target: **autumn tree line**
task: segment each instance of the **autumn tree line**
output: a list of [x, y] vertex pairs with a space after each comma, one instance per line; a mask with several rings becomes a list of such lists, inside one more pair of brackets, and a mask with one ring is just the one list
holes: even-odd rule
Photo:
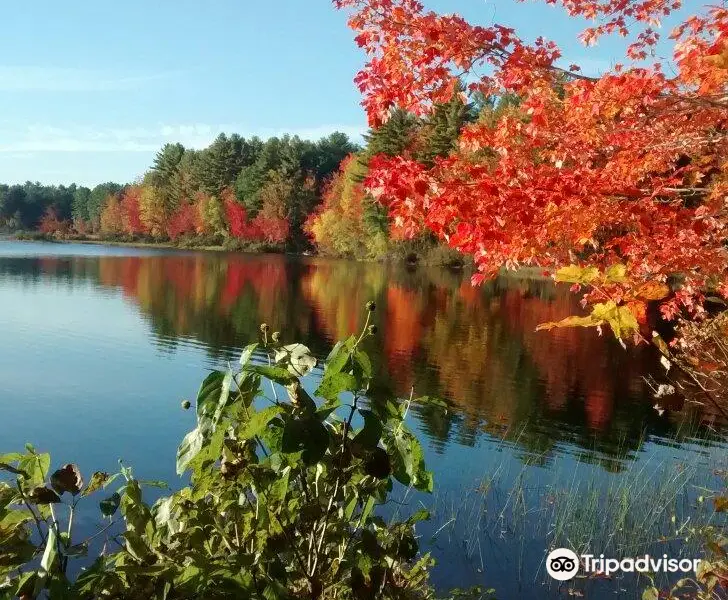
[[436, 161], [458, 153], [460, 133], [465, 125], [480, 122], [492, 122], [519, 104], [518, 96], [510, 94], [487, 96], [475, 93], [467, 99], [460, 85], [448, 102], [438, 103], [430, 114], [422, 118], [402, 109], [393, 110], [389, 119], [366, 134], [364, 148], [346, 157], [337, 173], [330, 179], [325, 187], [322, 201], [304, 224], [304, 229], [321, 254], [376, 259], [392, 254], [429, 255], [434, 263], [446, 263], [463, 258], [459, 253], [450, 249], [430, 232], [423, 230], [412, 236], [404, 237], [386, 208], [369, 193], [364, 183], [374, 159], [384, 157], [406, 157], [432, 168]]
[[264, 141], [256, 137], [248, 139], [238, 135], [219, 135], [210, 146], [202, 150], [189, 149], [180, 144], [167, 144], [158, 152], [150, 169], [132, 184], [104, 183], [91, 189], [81, 186], [47, 186], [29, 182], [23, 185], [0, 186], [0, 228], [11, 231], [34, 230], [57, 237], [76, 236], [92, 236], [103, 239], [198, 242], [204, 244], [230, 244], [236, 242], [261, 242], [273, 245], [301, 248], [309, 243], [303, 231], [303, 222], [319, 203], [325, 186], [344, 158], [360, 148], [344, 134], [336, 132], [315, 142], [292, 136], [274, 137]]
[[399, 238], [386, 210], [365, 191], [363, 183], [370, 162], [376, 155], [409, 155], [429, 165], [455, 150], [462, 126], [502, 111], [513, 99], [466, 101], [460, 90], [450, 102], [439, 105], [432, 115], [422, 119], [399, 109], [385, 124], [366, 133], [362, 147], [338, 131], [315, 142], [292, 136], [274, 137], [266, 140], [221, 134], [206, 149], [194, 150], [179, 144], [164, 144], [147, 172], [132, 184], [103, 183], [91, 188], [76, 185], [54, 186], [28, 182], [22, 185], [0, 185], [0, 231], [35, 231], [54, 238], [87, 238], [108, 240], [176, 242], [185, 245], [221, 245], [232, 248], [315, 250], [325, 255], [377, 259], [397, 253], [443, 248], [431, 235], [424, 234], [414, 241]]

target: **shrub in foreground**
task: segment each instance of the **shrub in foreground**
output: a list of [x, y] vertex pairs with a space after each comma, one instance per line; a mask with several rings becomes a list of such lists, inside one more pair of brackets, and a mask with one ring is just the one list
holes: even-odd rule
[[[387, 502], [395, 481], [422, 491], [432, 491], [432, 474], [426, 470], [421, 445], [403, 422], [409, 405], [395, 399], [363, 401], [372, 379], [372, 366], [360, 343], [371, 331], [368, 321], [361, 334], [338, 343], [327, 358], [319, 385], [311, 395], [301, 383], [317, 362], [302, 344], [281, 345], [278, 335], [262, 325], [262, 342], [244, 348], [238, 369], [212, 372], [203, 381], [195, 403], [183, 402], [183, 408], [195, 408], [195, 427], [183, 438], [176, 455], [177, 472], [190, 475], [190, 485], [150, 505], [142, 498], [145, 485], [124, 465], [117, 474], [97, 472], [87, 477], [71, 463], [52, 471], [50, 456], [28, 446], [25, 453], [0, 456], [0, 468], [10, 475], [0, 486], [0, 598], [218, 598], [428, 598], [434, 593], [428, 583], [429, 554], [420, 554], [413, 526], [429, 514], [422, 509], [405, 520], [385, 521], [375, 508]], [[93, 495], [108, 525], [82, 540], [74, 528], [74, 512]], [[74, 560], [82, 561], [83, 569], [68, 567]]]

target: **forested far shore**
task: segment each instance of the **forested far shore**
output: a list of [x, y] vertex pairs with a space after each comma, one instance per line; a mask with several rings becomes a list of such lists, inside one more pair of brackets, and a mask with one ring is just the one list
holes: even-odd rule
[[459, 90], [449, 102], [439, 105], [431, 115], [423, 119], [398, 109], [382, 127], [368, 131], [362, 147], [343, 133], [337, 132], [313, 142], [294, 136], [275, 137], [265, 140], [221, 133], [206, 149], [194, 150], [177, 143], [162, 146], [149, 170], [132, 183], [105, 182], [92, 188], [74, 184], [56, 186], [30, 182], [20, 185], [0, 185], [0, 231], [54, 239], [163, 243], [185, 246], [298, 251], [313, 250], [325, 255], [377, 260], [389, 256], [447, 264], [463, 262], [460, 256], [426, 234], [408, 241], [393, 227], [386, 209], [365, 192], [364, 181], [371, 161], [378, 155], [396, 156], [407, 154], [426, 164], [457, 151], [457, 139], [464, 124], [492, 118], [515, 103], [514, 98], [479, 98], [468, 104]]
[[283, 243], [289, 240], [295, 245], [301, 245], [303, 219], [317, 203], [325, 183], [337, 169], [343, 158], [360, 148], [344, 134], [336, 132], [315, 142], [304, 140], [294, 136], [274, 137], [264, 141], [256, 137], [247, 139], [237, 135], [220, 134], [209, 147], [202, 150], [189, 149], [180, 144], [166, 144], [158, 152], [150, 169], [135, 181], [127, 184], [108, 182], [90, 188], [82, 186], [47, 186], [29, 182], [23, 185], [0, 186], [0, 226], [9, 231], [37, 231], [62, 237], [66, 235], [95, 235], [110, 239], [126, 237], [174, 241], [186, 236], [200, 236], [212, 241], [227, 237]]

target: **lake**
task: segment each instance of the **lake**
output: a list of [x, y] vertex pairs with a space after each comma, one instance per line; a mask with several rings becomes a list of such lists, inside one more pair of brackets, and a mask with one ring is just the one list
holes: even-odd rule
[[[365, 302], [375, 300], [378, 335], [366, 341], [377, 375], [373, 393], [400, 397], [428, 395], [444, 398], [450, 410], [413, 407], [410, 424], [423, 440], [437, 490], [430, 496], [397, 490], [405, 512], [425, 504], [433, 510], [433, 519], [418, 528], [421, 544], [439, 560], [431, 579], [440, 590], [477, 584], [496, 588], [498, 599], [564, 597], [571, 590], [591, 598], [637, 597], [646, 580], [632, 577], [582, 579], [559, 587], [545, 574], [544, 559], [552, 543], [620, 558], [642, 554], [700, 557], [700, 543], [687, 534], [694, 524], [718, 519], [706, 498], [720, 486], [727, 467], [724, 426], [708, 405], [686, 404], [680, 399], [654, 401], [645, 375], [663, 382], [664, 372], [651, 348], [622, 349], [610, 333], [578, 328], [536, 332], [539, 323], [561, 319], [580, 310], [578, 297], [546, 279], [512, 275], [473, 289], [466, 274], [440, 269], [381, 265], [314, 258], [0, 241], [0, 453], [22, 449], [26, 441], [53, 455], [54, 465], [76, 461], [84, 472], [116, 469], [120, 457], [143, 479], [163, 479], [173, 487], [181, 484], [173, 469], [176, 444], [192, 426], [193, 415], [180, 409], [180, 400], [193, 397], [206, 371], [237, 360], [241, 346], [257, 339], [260, 323], [268, 323], [285, 341], [306, 343], [317, 357], [324, 357], [334, 342], [362, 328]], [[90, 528], [99, 518], [93, 509], [82, 514], [81, 523]]]

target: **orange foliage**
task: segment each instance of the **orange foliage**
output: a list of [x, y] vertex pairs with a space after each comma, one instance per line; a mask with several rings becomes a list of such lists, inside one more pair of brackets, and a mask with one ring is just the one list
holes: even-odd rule
[[123, 211], [118, 198], [114, 195], [109, 195], [106, 200], [105, 204], [100, 216], [100, 231], [106, 235], [119, 235], [125, 233], [123, 218]]
[[140, 207], [140, 202], [142, 195], [142, 187], [137, 185], [133, 185], [125, 188], [122, 193], [120, 202], [122, 213], [122, 220], [125, 232], [132, 235], [135, 235], [148, 233], [148, 229], [142, 221]]
[[357, 177], [365, 171], [356, 155], [349, 155], [341, 164], [339, 169], [324, 187], [323, 200], [314, 212], [310, 214], [304, 225], [304, 230], [320, 252], [324, 254], [366, 256], [368, 251], [365, 246], [368, 236], [362, 219], [363, 211], [364, 189]]
[[42, 233], [51, 234], [63, 234], [68, 232], [70, 228], [70, 223], [67, 221], [58, 220], [57, 213], [54, 207], [48, 207], [45, 212], [40, 222], [39, 229]]
[[[672, 272], [686, 277], [681, 291], [664, 302], [663, 314], [671, 318], [681, 310], [701, 316], [703, 291], [718, 281], [717, 292], [728, 296], [728, 250], [724, 243], [728, 219], [725, 197], [728, 192], [728, 8], [705, 7], [703, 13], [688, 18], [673, 31], [675, 74], [671, 76], [663, 66], [619, 65], [598, 78], [582, 76], [574, 65], [569, 74], [555, 65], [562, 55], [555, 44], [541, 38], [528, 45], [506, 26], [470, 24], [460, 16], [431, 13], [417, 0], [336, 0], [338, 6], [354, 10], [349, 22], [370, 60], [356, 78], [372, 126], [384, 122], [395, 105], [422, 115], [451, 98], [462, 72], [488, 72], [469, 81], [469, 89], [489, 95], [509, 92], [520, 98], [521, 104], [497, 117], [479, 121], [463, 129], [459, 152], [428, 166], [407, 157], [374, 157], [366, 185], [388, 207], [394, 220], [411, 236], [426, 227], [459, 251], [472, 255], [479, 269], [474, 284], [495, 276], [501, 267], [528, 264], [555, 266], [570, 265], [579, 254], [602, 270], [616, 263], [627, 264], [624, 279], [587, 296], [587, 302], [602, 302], [605, 292], [618, 305], [646, 282], [664, 283]], [[644, 59], [659, 38], [653, 24], [680, 5], [670, 0], [546, 0], [564, 5], [573, 16], [599, 17], [602, 24], [583, 33], [582, 39], [589, 44], [606, 33], [631, 34], [626, 23], [638, 33], [626, 51], [628, 62]]]

